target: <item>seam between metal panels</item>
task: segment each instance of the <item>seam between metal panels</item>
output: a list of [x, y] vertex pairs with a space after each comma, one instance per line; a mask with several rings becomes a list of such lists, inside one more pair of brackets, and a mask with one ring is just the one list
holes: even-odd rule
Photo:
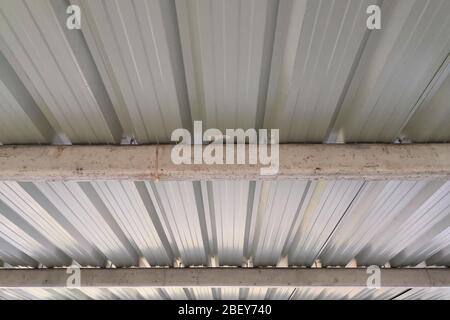
[[[249, 191], [247, 207], [247, 211], [246, 222], [244, 238], [244, 250], [243, 254], [246, 258], [250, 256], [252, 252], [252, 248], [249, 248], [250, 234], [251, 228], [252, 214], [255, 203], [255, 197], [256, 181], [250, 181], [249, 184]], [[258, 203], [256, 205], [259, 205], [259, 201]]]
[[317, 254], [314, 258], [314, 261], [320, 257], [320, 255], [330, 240], [333, 235], [336, 231], [344, 217], [349, 210], [352, 206], [354, 202], [358, 197], [360, 195], [361, 191], [363, 188], [367, 183], [368, 182], [364, 181], [358, 190], [348, 206], [334, 227], [332, 231], [329, 235]]
[[396, 295], [395, 295], [388, 300], [394, 300], [399, 297], [412, 290], [412, 288], [409, 288], [405, 290]]
[[[288, 233], [287, 240], [287, 241], [284, 245], [282, 250], [282, 254], [283, 256], [288, 255], [291, 246], [295, 239], [296, 235], [295, 235], [298, 231], [299, 230], [294, 231], [293, 228], [294, 228], [294, 224], [292, 224]], [[311, 180], [308, 180], [307, 184], [303, 193], [295, 215], [294, 218], [296, 222], [298, 218], [304, 204], [306, 198], [308, 194], [311, 187]], [[300, 227], [301, 225], [301, 221], [299, 225]]]
[[206, 252], [211, 255], [212, 254], [211, 249], [209, 246], [208, 239], [208, 235], [205, 215], [204, 206], [204, 202], [202, 197], [201, 186], [199, 181], [195, 181], [194, 180], [193, 185], [195, 200], [199, 217], [199, 220], [203, 245]]
[[[324, 136], [323, 143], [333, 143], [337, 141], [329, 141], [332, 137], [333, 133], [336, 123], [338, 117], [342, 109], [343, 104], [349, 90], [351, 84], [356, 73], [358, 67], [361, 61], [363, 53], [364, 53], [369, 39], [371, 34], [371, 30], [367, 29], [364, 36], [351, 67], [349, 73], [342, 91], [337, 103], [336, 108], [330, 121], [329, 126]], [[377, 4], [380, 8], [385, 0], [377, 0]], [[333, 140], [337, 140], [334, 137]], [[361, 4], [363, 3], [361, 0]]]
[[296, 287], [291, 293], [288, 298], [287, 300], [292, 300], [292, 299], [294, 295], [298, 289]]
[[444, 60], [437, 69], [427, 85], [422, 92], [418, 99], [412, 107], [409, 113], [404, 122], [398, 131], [396, 136], [401, 138], [400, 136], [409, 123], [409, 122], [414, 115], [416, 111], [418, 111], [423, 104], [427, 99], [431, 99], [433, 95], [430, 93], [437, 91], [450, 73], [450, 51]]
[[[263, 65], [260, 76], [259, 90], [258, 94], [257, 103], [255, 127], [256, 129], [263, 128], [264, 123], [264, 119], [266, 112], [268, 91], [270, 80], [271, 68], [273, 56], [277, 21], [280, 2], [279, 0], [276, 0], [276, 3], [272, 6], [275, 8], [273, 11], [269, 9], [266, 15], [266, 19], [269, 20], [269, 16], [272, 15], [269, 23], [266, 23], [265, 38], [263, 45], [263, 50], [262, 63]], [[266, 38], [269, 34], [269, 39]]]

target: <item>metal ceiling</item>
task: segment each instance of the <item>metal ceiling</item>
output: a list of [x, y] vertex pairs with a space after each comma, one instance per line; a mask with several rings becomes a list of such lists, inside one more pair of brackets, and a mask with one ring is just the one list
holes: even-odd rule
[[450, 289], [411, 289], [407, 290], [396, 288], [371, 289], [363, 288], [297, 288], [293, 289], [279, 288], [166, 288], [146, 288], [141, 288], [56, 288], [52, 289], [38, 288], [14, 289], [0, 289], [0, 299], [11, 300], [37, 300], [41, 299], [58, 300], [76, 299], [81, 300], [99, 299], [104, 300], [136, 300], [144, 299], [159, 300], [164, 299], [177, 300], [198, 299], [205, 300], [220, 299], [235, 300], [239, 299], [252, 300], [311, 300], [315, 299], [338, 300], [348, 299], [365, 300], [380, 300], [435, 299], [450, 300]]
[[318, 258], [324, 266], [345, 266], [354, 258], [362, 267], [371, 265], [414, 266], [426, 261], [431, 265], [449, 266], [450, 220], [450, 181], [315, 181], [285, 180], [281, 181], [212, 181], [146, 182], [139, 181], [51, 182], [0, 182], [0, 258], [11, 266], [69, 266], [73, 260], [83, 266], [105, 266], [108, 260], [116, 266], [139, 266], [139, 257], [144, 257], [151, 266], [191, 266], [232, 265], [275, 266], [280, 263], [296, 266], [312, 266]]
[[[181, 127], [190, 128], [193, 120], [203, 120], [205, 128], [280, 128], [281, 142], [392, 142], [399, 138], [403, 141], [441, 142], [450, 140], [450, 107], [448, 98], [450, 37], [450, 1], [394, 0], [386, 1], [364, 0], [260, 0], [238, 1], [151, 0], [147, 1], [57, 0], [0, 0], [0, 142], [4, 144], [35, 143], [81, 144], [92, 143], [128, 143], [133, 139], [139, 143], [169, 142], [172, 130]], [[382, 10], [382, 31], [366, 29], [367, 5], [379, 2]], [[81, 30], [68, 30], [66, 8], [71, 3], [81, 6]]]
[[[450, 1], [442, 0], [250, 0], [246, 1], [170, 0], [101, 1], [97, 0], [0, 0], [0, 144], [80, 144], [167, 143], [174, 128], [190, 128], [193, 120], [203, 120], [203, 128], [279, 128], [281, 142], [441, 142], [450, 141]], [[7, 266], [68, 266], [74, 261], [83, 266], [137, 266], [143, 257], [151, 266], [276, 265], [311, 266], [318, 258], [323, 266], [344, 266], [354, 259], [361, 265], [414, 266], [420, 264], [450, 266], [450, 181], [286, 181], [199, 181], [165, 182], [131, 181], [53, 182], [0, 182], [0, 260]], [[349, 288], [248, 289], [236, 288], [192, 289], [187, 288], [31, 289], [0, 289], [0, 299], [130, 299], [213, 299], [317, 299], [450, 299], [449, 290], [413, 289], [406, 292], [388, 288], [377, 291]], [[377, 2], [382, 8], [382, 30], [369, 31], [366, 27], [366, 6]], [[66, 29], [67, 5], [78, 4], [82, 11], [82, 30]]]

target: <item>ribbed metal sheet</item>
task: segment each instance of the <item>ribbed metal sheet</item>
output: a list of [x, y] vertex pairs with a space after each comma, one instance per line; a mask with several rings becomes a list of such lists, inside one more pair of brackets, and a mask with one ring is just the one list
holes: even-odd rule
[[450, 198], [450, 182], [438, 181], [387, 181], [385, 182], [367, 182], [360, 191], [328, 242], [320, 256], [324, 264], [344, 264], [349, 258], [356, 257], [358, 262], [365, 265], [383, 264], [390, 260], [393, 265], [400, 265], [417, 264], [428, 259], [448, 246]]
[[450, 300], [450, 289], [425, 288], [421, 289], [412, 289], [394, 299], [411, 300]]
[[[437, 74], [427, 88], [426, 93], [421, 100], [418, 101], [418, 110], [413, 114], [403, 130], [403, 136], [408, 137], [416, 142], [439, 141], [449, 141], [450, 137], [448, 134], [448, 124], [450, 120], [450, 110], [449, 106], [450, 96], [450, 53]], [[428, 124], [433, 123], [432, 127]], [[441, 106], [447, 106], [445, 109]]]
[[342, 287], [340, 288], [297, 288], [293, 294], [292, 299], [299, 300], [349, 300], [347, 299], [356, 300], [388, 300], [402, 293], [405, 289], [391, 288], [370, 289], [368, 288], [350, 288]]
[[407, 290], [395, 288], [372, 289], [364, 288], [298, 288], [294, 289], [274, 288], [260, 288], [256, 289], [236, 288], [206, 288], [202, 289], [182, 288], [94, 288], [87, 289], [67, 288], [46, 289], [42, 288], [27, 288], [25, 289], [0, 289], [0, 299], [9, 300], [40, 300], [44, 299], [57, 300], [88, 300], [92, 299], [103, 300], [138, 300], [145, 299], [158, 300], [162, 299], [179, 300], [210, 300], [217, 299], [238, 300], [270, 300], [274, 299], [283, 300], [385, 300], [394, 299], [398, 300], [411, 299], [420, 300], [433, 299], [450, 300], [450, 289], [411, 289]]
[[[397, 0], [379, 1], [382, 11], [382, 30], [369, 31], [366, 26], [368, 0], [242, 0], [220, 1], [198, 0], [134, 0], [130, 1], [78, 0], [0, 0], [0, 144], [104, 144], [169, 142], [172, 130], [182, 127], [191, 128], [193, 120], [203, 120], [203, 128], [277, 128], [282, 142], [392, 142], [396, 141], [441, 142], [450, 141], [450, 76], [450, 1]], [[318, 259], [326, 266], [344, 266], [354, 258], [361, 265], [412, 266], [423, 263], [450, 266], [450, 182], [444, 181], [186, 181], [180, 182], [116, 181], [31, 183], [27, 182], [0, 182], [0, 260], [11, 266], [68, 266], [74, 261], [84, 266], [136, 266], [142, 258], [153, 266], [193, 265], [274, 266], [278, 264], [310, 266]], [[191, 288], [87, 289], [35, 289], [1, 290], [0, 298], [37, 299], [246, 299], [332, 299], [449, 298], [447, 291], [413, 290], [404, 293], [389, 289], [375, 291], [344, 288], [295, 289]], [[78, 4], [82, 11], [82, 30], [66, 29], [67, 5]]]
[[[423, 126], [434, 127], [435, 123], [423, 116], [422, 108], [428, 109], [427, 104], [417, 106], [417, 102], [422, 98], [429, 84], [441, 70], [444, 61], [450, 50], [450, 40], [449, 36], [450, 24], [450, 2], [443, 0], [436, 1], [384, 1], [381, 9], [384, 21], [382, 31], [373, 32], [368, 39], [360, 60], [351, 81], [333, 129], [333, 133], [338, 141], [371, 142], [377, 141], [386, 142], [391, 142], [400, 135], [401, 131], [408, 123], [412, 115], [417, 114]], [[444, 110], [448, 110], [448, 103], [439, 106]], [[415, 138], [415, 135], [402, 138]]]
[[136, 266], [141, 256], [152, 266], [182, 264], [186, 266], [233, 265], [274, 266], [287, 259], [288, 265], [311, 266], [317, 258], [326, 266], [344, 266], [355, 258], [359, 265], [383, 265], [389, 262], [396, 266], [413, 266], [426, 261], [434, 265], [448, 265], [448, 250], [450, 231], [450, 182], [442, 181], [314, 181], [287, 180], [283, 181], [222, 181], [134, 182], [130, 181], [62, 182], [0, 182], [0, 259], [13, 266], [68, 266], [74, 260], [84, 266], [105, 266], [108, 260], [117, 266]]
[[[392, 142], [399, 138], [403, 141], [440, 142], [449, 141], [448, 56], [450, 49], [450, 1], [396, 0], [380, 1], [382, 12], [382, 30], [367, 30], [366, 25], [368, 0], [233, 0], [229, 1], [171, 0], [133, 0], [127, 1], [75, 0], [1, 0], [0, 8], [0, 144], [32, 143], [131, 143], [169, 142], [172, 130], [181, 127], [191, 128], [193, 120], [203, 120], [203, 128], [278, 128], [282, 142]], [[82, 13], [82, 30], [66, 29], [66, 9], [69, 4], [79, 5]]]

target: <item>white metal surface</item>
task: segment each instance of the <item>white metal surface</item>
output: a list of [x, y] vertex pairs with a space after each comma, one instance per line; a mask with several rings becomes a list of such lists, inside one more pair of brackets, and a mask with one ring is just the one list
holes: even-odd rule
[[312, 289], [300, 288], [295, 289], [271, 288], [245, 289], [247, 288], [212, 288], [208, 289], [174, 288], [155, 289], [151, 288], [94, 288], [84, 289], [69, 288], [47, 289], [33, 288], [35, 289], [0, 289], [0, 299], [11, 300], [31, 299], [35, 300], [44, 299], [56, 299], [60, 300], [73, 299], [81, 300], [100, 299], [106, 300], [147, 299], [157, 300], [162, 299], [180, 300], [185, 299], [228, 299], [235, 300], [239, 299], [256, 300], [270, 300], [274, 299], [281, 300], [309, 300], [316, 299], [339, 300], [349, 299], [366, 300], [388, 300], [393, 299], [397, 300], [412, 299], [435, 299], [450, 300], [450, 290], [446, 289], [414, 289], [408, 290], [384, 288], [380, 289], [323, 288]]
[[82, 265], [105, 266], [108, 259], [117, 266], [137, 266], [139, 257], [145, 257], [151, 266], [173, 265], [176, 260], [185, 265], [210, 265], [213, 258], [221, 265], [241, 265], [249, 260], [256, 266], [274, 266], [286, 256], [289, 265], [310, 266], [319, 258], [325, 266], [344, 266], [354, 258], [361, 265], [382, 265], [391, 261], [395, 266], [416, 265], [431, 258], [434, 265], [448, 265], [448, 246], [450, 206], [450, 182], [442, 181], [316, 181], [284, 180], [284, 181], [132, 182], [9, 182], [0, 183], [0, 223], [1, 260], [11, 265], [33, 265], [60, 266], [69, 265], [73, 259]]
[[[367, 31], [365, 10], [370, 0], [251, 0], [247, 1], [165, 0], [106, 1], [98, 0], [0, 0], [0, 144], [104, 144], [169, 142], [172, 129], [191, 126], [193, 120], [203, 120], [204, 128], [278, 128], [282, 142], [416, 142], [444, 142], [450, 139], [449, 59], [450, 45], [450, 0], [381, 0], [382, 30]], [[359, 265], [413, 266], [425, 262], [430, 265], [450, 266], [450, 181], [248, 181], [209, 181], [161, 182], [107, 181], [83, 182], [0, 182], [0, 262], [13, 266], [68, 266], [74, 260], [84, 266], [136, 266], [141, 256], [152, 265], [271, 265], [283, 264], [309, 266], [318, 258], [323, 265], [344, 266], [354, 257]], [[254, 289], [232, 288], [196, 289], [35, 289], [0, 290], [0, 298], [35, 299], [49, 298], [72, 299], [170, 299], [197, 298], [302, 299], [313, 298], [450, 299], [448, 290], [415, 289], [407, 292], [343, 289]], [[68, 4], [79, 4], [82, 10], [82, 30], [68, 30], [65, 25]]]
[[[377, 141], [390, 142], [400, 135], [400, 132], [413, 114], [418, 114], [422, 126], [436, 126], [430, 120], [423, 116], [422, 108], [427, 108], [427, 105], [417, 106], [417, 102], [442, 65], [450, 50], [449, 32], [450, 28], [450, 3], [444, 0], [434, 1], [422, 1], [384, 1], [382, 6], [383, 22], [382, 32], [372, 32], [369, 38], [343, 102], [342, 107], [333, 129], [333, 133], [338, 141], [353, 142]], [[442, 110], [448, 110], [448, 104], [441, 104]]]
[[203, 120], [205, 128], [280, 128], [281, 142], [394, 142], [398, 137], [404, 141], [437, 142], [448, 141], [450, 134], [448, 123], [448, 64], [445, 60], [450, 51], [450, 3], [445, 0], [391, 0], [382, 2], [382, 30], [366, 29], [367, 5], [380, 1], [340, 0], [251, 0], [247, 1], [149, 0], [118, 1], [74, 0], [69, 2], [81, 6], [82, 30], [70, 30], [65, 27], [67, 0], [1, 0], [0, 5], [0, 111], [0, 144], [31, 143], [118, 143], [132, 139], [139, 143], [168, 142], [173, 129], [181, 127], [191, 128], [193, 120]]

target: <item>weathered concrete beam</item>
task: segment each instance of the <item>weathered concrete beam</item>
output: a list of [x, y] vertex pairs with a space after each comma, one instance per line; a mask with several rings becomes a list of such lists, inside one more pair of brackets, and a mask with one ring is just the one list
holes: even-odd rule
[[[317, 268], [313, 269], [297, 268], [152, 268], [105, 269], [89, 268], [80, 270], [80, 287], [87, 287], [367, 287], [367, 280], [370, 275], [365, 268]], [[450, 288], [450, 269], [411, 269], [382, 269], [380, 271], [380, 287], [429, 288]], [[0, 288], [45, 287], [66, 287], [73, 270], [69, 272], [63, 268], [55, 269], [0, 269]]]
[[277, 175], [260, 175], [260, 168], [267, 166], [244, 164], [173, 164], [171, 157], [172, 145], [114, 146], [0, 146], [0, 180], [38, 181], [43, 180], [110, 180], [114, 179], [125, 180], [190, 180], [213, 179], [271, 179], [290, 178], [313, 179], [364, 179], [373, 180], [398, 179], [450, 178], [450, 144], [413, 144], [409, 145], [383, 144], [319, 145], [284, 144], [279, 146], [279, 169]]

